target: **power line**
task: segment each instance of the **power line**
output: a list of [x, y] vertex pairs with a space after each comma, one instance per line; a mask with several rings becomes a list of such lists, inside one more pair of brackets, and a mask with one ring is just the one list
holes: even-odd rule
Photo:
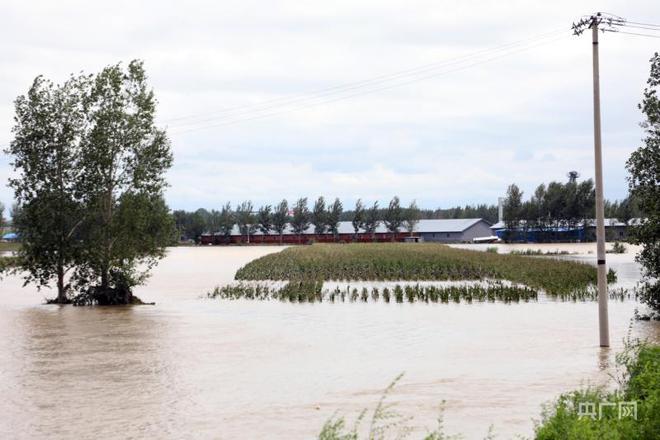
[[[480, 55], [491, 52], [496, 52], [511, 49], [521, 45], [555, 36], [560, 30], [556, 30], [525, 39], [491, 48], [485, 49], [456, 58], [428, 64], [388, 74], [377, 76], [373, 78], [326, 88], [298, 96], [277, 98], [253, 105], [238, 106], [200, 114], [168, 119], [162, 122], [183, 121], [187, 119], [196, 119], [202, 116], [217, 115], [231, 113], [247, 113], [266, 110], [275, 107], [313, 99], [321, 98], [330, 95], [370, 86], [411, 76], [421, 75], [427, 72], [451, 65], [467, 61]], [[190, 122], [175, 123], [174, 125], [192, 125], [216, 119], [207, 117]]]
[[660, 28], [660, 24], [647, 23], [631, 21], [626, 20], [625, 23], [626, 23], [643, 26], [655, 27]]
[[660, 38], [660, 35], [646, 34], [643, 33], [629, 32], [617, 30], [603, 29], [604, 32], [608, 32], [620, 34], [624, 34], [629, 35], [646, 37], [653, 38]]
[[[357, 96], [373, 93], [380, 91], [402, 86], [466, 69], [481, 64], [489, 62], [546, 44], [551, 43], [568, 36], [568, 34], [563, 36], [557, 37], [551, 40], [530, 45], [485, 59], [480, 60], [451, 69], [438, 72], [434, 72], [411, 79], [401, 78], [401, 81], [391, 84], [386, 84], [380, 87], [373, 88], [359, 91], [346, 95], [337, 96], [314, 102], [304, 102], [295, 107], [267, 113], [263, 113], [264, 109], [258, 109], [253, 112], [242, 112], [248, 114], [240, 115], [236, 115], [226, 118], [218, 118], [214, 124], [189, 128], [173, 132], [178, 133], [184, 133], [238, 123], [251, 120], [260, 119], [294, 111], [298, 111], [307, 108], [317, 106], [351, 98]], [[235, 116], [247, 116], [236, 118]]]
[[660, 31], [660, 27], [653, 27], [647, 26], [635, 25], [627, 24], [627, 23], [620, 26], [629, 28], [640, 29], [655, 31]]

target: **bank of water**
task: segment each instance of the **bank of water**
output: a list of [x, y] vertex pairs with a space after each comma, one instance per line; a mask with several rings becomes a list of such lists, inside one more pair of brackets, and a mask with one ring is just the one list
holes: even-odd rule
[[[44, 295], [11, 276], [0, 282], [0, 438], [232, 438], [309, 439], [317, 434], [325, 420], [338, 411], [352, 420], [365, 407], [373, 408], [383, 388], [402, 371], [406, 375], [391, 397], [402, 413], [416, 416], [413, 425], [433, 427], [440, 403], [444, 400], [447, 432], [463, 432], [467, 438], [482, 438], [492, 423], [502, 438], [532, 434], [532, 417], [538, 417], [541, 404], [582, 383], [607, 384], [614, 357], [629, 329], [635, 302], [610, 302], [613, 349], [602, 351], [597, 344], [597, 304], [562, 302], [443, 304], [326, 303], [293, 304], [276, 301], [220, 301], [199, 298], [216, 285], [230, 282], [238, 268], [253, 258], [280, 250], [276, 247], [172, 248], [147, 285], [135, 292], [145, 301], [156, 301], [156, 306], [108, 308], [80, 308], [40, 305]], [[625, 255], [617, 268], [621, 282], [633, 284], [640, 275], [631, 255]], [[657, 323], [639, 322], [632, 326], [632, 335], [660, 340]]]

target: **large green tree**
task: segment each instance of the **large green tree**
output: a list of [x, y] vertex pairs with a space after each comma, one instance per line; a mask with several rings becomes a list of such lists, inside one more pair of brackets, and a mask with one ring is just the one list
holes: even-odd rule
[[365, 211], [365, 214], [363, 226], [366, 233], [371, 235], [372, 240], [374, 240], [376, 232], [381, 221], [380, 211], [377, 201], [375, 201], [372, 206]]
[[405, 228], [410, 234], [412, 236], [421, 218], [421, 213], [414, 199], [410, 204], [404, 211], [404, 215], [403, 224]]
[[513, 236], [513, 231], [517, 230], [520, 224], [520, 221], [522, 217], [522, 193], [517, 185], [513, 184], [508, 187], [506, 199], [505, 198], [503, 209], [504, 220], [506, 228], [506, 241], [511, 240]]
[[320, 196], [316, 201], [310, 216], [310, 221], [314, 228], [314, 233], [318, 235], [326, 233], [326, 205], [324, 197]]
[[271, 205], [265, 205], [260, 208], [257, 215], [257, 221], [260, 232], [264, 235], [268, 235], [273, 228], [272, 219], [272, 209]]
[[403, 210], [400, 205], [400, 201], [398, 196], [394, 196], [390, 202], [384, 216], [384, 221], [385, 225], [389, 232], [394, 233], [392, 234], [398, 233], [403, 223]]
[[307, 206], [307, 198], [305, 197], [297, 200], [296, 204], [294, 206], [293, 211], [293, 215], [290, 222], [293, 232], [298, 235], [300, 243], [302, 240], [302, 234], [306, 231], [310, 224], [310, 217], [311, 215]]
[[360, 229], [364, 228], [366, 211], [361, 199], [358, 199], [356, 202], [353, 214], [351, 221], [356, 237], [360, 230]]
[[286, 229], [287, 224], [289, 220], [288, 211], [289, 213], [288, 203], [286, 199], [283, 199], [278, 205], [272, 215], [273, 230], [278, 234], [280, 243], [281, 245], [283, 240], [283, 235]]
[[149, 87], [142, 61], [132, 61], [125, 67], [120, 64], [109, 66], [93, 77], [84, 95], [85, 126], [82, 137], [77, 169], [80, 175], [75, 189], [84, 204], [82, 254], [76, 265], [75, 281], [79, 287], [87, 292], [83, 302], [105, 304], [132, 303], [132, 287], [143, 282], [151, 269], [164, 254], [165, 248], [171, 241], [174, 223], [162, 196], [166, 185], [165, 174], [172, 164], [170, 143], [164, 130], [157, 128], [155, 124], [156, 100], [153, 92]]
[[13, 189], [17, 205], [13, 213], [13, 226], [20, 235], [23, 244], [19, 253], [20, 270], [26, 282], [35, 284], [38, 288], [49, 287], [54, 282], [57, 287], [57, 297], [54, 302], [67, 303], [70, 285], [67, 281], [67, 273], [76, 266], [82, 249], [80, 240], [81, 224], [86, 217], [78, 187], [81, 177], [82, 134], [86, 122], [84, 109], [85, 93], [89, 83], [89, 77], [71, 78], [62, 85], [56, 85], [40, 76], [35, 79], [27, 94], [18, 97], [15, 101], [15, 124], [13, 130], [14, 138], [6, 152], [12, 156], [16, 177], [10, 178], [9, 185]]
[[220, 215], [220, 227], [219, 231], [225, 241], [229, 242], [236, 221], [234, 212], [232, 210], [230, 202], [228, 202], [221, 208]]
[[254, 209], [253, 205], [251, 201], [245, 201], [240, 203], [236, 209], [235, 215], [240, 234], [246, 236], [248, 244], [250, 241], [250, 235], [253, 234], [256, 227], [256, 219], [254, 213]]
[[336, 241], [340, 219], [343, 211], [343, 207], [342, 203], [339, 198], [335, 198], [334, 202], [328, 206], [325, 217], [327, 229], [333, 234], [333, 240]]
[[6, 223], [4, 215], [5, 207], [3, 203], [1, 201], [0, 203], [0, 231], [5, 224]]
[[633, 229], [632, 238], [634, 242], [643, 245], [642, 250], [638, 256], [638, 261], [643, 265], [646, 282], [642, 294], [642, 300], [652, 308], [655, 312], [660, 314], [660, 185], [660, 98], [658, 94], [660, 87], [660, 56], [656, 53], [651, 59], [650, 76], [643, 94], [643, 100], [639, 106], [646, 119], [642, 124], [645, 134], [643, 145], [633, 152], [627, 163], [627, 168], [630, 174], [629, 179], [630, 191], [640, 209], [645, 215], [644, 221]]

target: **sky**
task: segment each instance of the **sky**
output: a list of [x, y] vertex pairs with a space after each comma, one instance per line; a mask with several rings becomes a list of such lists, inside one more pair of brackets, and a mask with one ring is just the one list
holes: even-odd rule
[[[566, 179], [566, 172], [577, 169], [583, 179], [594, 176], [591, 49], [591, 35], [571, 36], [570, 25], [584, 15], [602, 10], [637, 22], [660, 23], [660, 4], [657, 0], [603, 1], [336, 0], [332, 1], [116, 1], [112, 2], [1, 0], [0, 7], [0, 144], [4, 149], [12, 139], [13, 99], [26, 92], [37, 74], [62, 83], [72, 72], [94, 73], [108, 65], [142, 58], [158, 102], [157, 124], [168, 131], [174, 155], [166, 198], [172, 209], [218, 208], [227, 201], [252, 200], [256, 206], [301, 197], [339, 197], [349, 209], [357, 198], [385, 203], [397, 194], [405, 205], [415, 198], [419, 207], [432, 208], [478, 203], [495, 204], [513, 182], [529, 195], [539, 183]], [[649, 59], [660, 47], [660, 40], [606, 32], [600, 38], [605, 198], [620, 199], [627, 194], [625, 160], [642, 143], [641, 114], [637, 107], [649, 72]], [[5, 183], [12, 174], [11, 158], [0, 153], [0, 201], [10, 207], [13, 194]]]

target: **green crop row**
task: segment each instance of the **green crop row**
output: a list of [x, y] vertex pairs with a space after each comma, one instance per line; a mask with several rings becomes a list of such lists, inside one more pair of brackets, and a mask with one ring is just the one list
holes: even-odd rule
[[255, 260], [242, 267], [236, 274], [236, 280], [314, 280], [411, 281], [478, 280], [491, 279], [506, 280], [535, 289], [540, 289], [550, 295], [563, 295], [586, 288], [596, 283], [596, 268], [584, 263], [547, 258], [529, 258], [519, 255], [498, 254], [451, 248], [445, 245], [427, 243], [417, 244], [395, 243], [370, 243], [366, 244], [321, 244], [288, 248], [281, 252], [268, 255]]
[[[374, 287], [350, 288], [323, 289], [323, 281], [295, 280], [278, 287], [266, 285], [240, 282], [216, 288], [206, 295], [210, 298], [214, 298], [234, 300], [238, 299], [261, 300], [276, 300], [292, 302], [378, 302], [376, 301], [403, 303], [423, 302], [427, 303], [492, 302], [499, 301], [507, 303], [536, 301], [540, 297], [536, 290], [523, 286], [510, 285], [500, 282], [490, 282], [480, 285], [425, 286], [417, 284], [413, 285], [397, 285], [382, 288]], [[595, 288], [588, 288], [553, 297], [565, 301], [582, 301], [595, 300], [597, 296]], [[625, 289], [610, 290], [610, 298], [621, 300], [633, 297]]]

